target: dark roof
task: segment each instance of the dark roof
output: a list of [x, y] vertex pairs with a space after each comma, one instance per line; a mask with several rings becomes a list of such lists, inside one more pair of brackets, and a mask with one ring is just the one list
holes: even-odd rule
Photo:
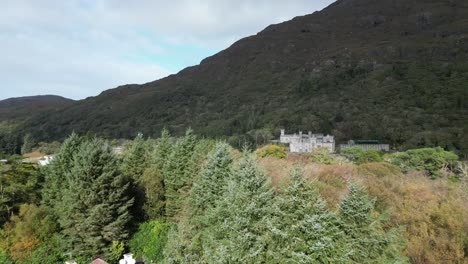
[[354, 143], [357, 144], [380, 144], [379, 140], [354, 140]]

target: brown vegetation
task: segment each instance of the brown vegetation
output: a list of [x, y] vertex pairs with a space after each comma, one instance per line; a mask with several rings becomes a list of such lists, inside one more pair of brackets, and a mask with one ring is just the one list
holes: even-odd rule
[[376, 213], [384, 215], [389, 212], [390, 216], [389, 226], [393, 227], [400, 226], [407, 240], [406, 254], [412, 263], [467, 263], [468, 259], [466, 252], [468, 248], [468, 211], [465, 207], [468, 203], [468, 184], [466, 179], [456, 183], [443, 179], [432, 180], [420, 172], [412, 172], [404, 175], [397, 166], [386, 163], [370, 163], [359, 165], [346, 164], [340, 165], [323, 165], [311, 163], [297, 157], [281, 160], [269, 158], [259, 160], [260, 164], [271, 178], [276, 187], [280, 189], [287, 178], [289, 170], [298, 163], [304, 167], [306, 177], [315, 183], [320, 193], [327, 203], [333, 209], [346, 193], [348, 183], [357, 182], [365, 186], [371, 195], [376, 198]]

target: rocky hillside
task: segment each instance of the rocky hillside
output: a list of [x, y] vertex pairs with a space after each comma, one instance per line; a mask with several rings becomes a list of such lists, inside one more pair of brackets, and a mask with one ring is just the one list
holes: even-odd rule
[[468, 2], [464, 0], [340, 0], [323, 10], [269, 27], [256, 35], [240, 40], [227, 49], [202, 61], [200, 65], [188, 68], [175, 75], [142, 85], [128, 85], [109, 90], [95, 97], [80, 101], [52, 115], [47, 113], [28, 120], [20, 129], [31, 133], [40, 140], [60, 139], [72, 131], [84, 133], [89, 131], [110, 137], [133, 137], [139, 132], [154, 136], [165, 126], [176, 134], [191, 126], [198, 133], [208, 136], [230, 136], [229, 141], [236, 143], [246, 139], [255, 140], [258, 134], [276, 133], [281, 126], [293, 131], [300, 129], [334, 134], [340, 141], [351, 139], [379, 139], [398, 147], [432, 146], [438, 145], [460, 152], [468, 153], [468, 99]]

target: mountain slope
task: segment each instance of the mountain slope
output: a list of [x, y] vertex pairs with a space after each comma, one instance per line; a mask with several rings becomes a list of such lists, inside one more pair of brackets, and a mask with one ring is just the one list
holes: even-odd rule
[[44, 95], [40, 96], [33, 96], [13, 98], [6, 99], [0, 101], [0, 122], [6, 120], [15, 120], [28, 118], [38, 113], [42, 112], [53, 111], [57, 111], [67, 106], [69, 106], [75, 101], [63, 97], [51, 95]]
[[200, 65], [188, 68], [175, 75], [143, 85], [128, 85], [109, 90], [96, 97], [80, 101], [64, 110], [51, 115], [47, 114], [28, 120], [21, 129], [33, 133], [38, 139], [47, 140], [61, 138], [72, 131], [84, 133], [91, 131], [110, 137], [133, 137], [138, 131], [153, 136], [166, 126], [177, 134], [189, 126], [202, 135], [213, 136], [230, 135], [233, 142], [242, 142], [246, 135], [254, 135], [259, 128], [275, 133], [280, 126], [292, 130], [300, 129], [335, 134], [340, 141], [355, 138], [381, 139], [394, 145], [406, 147], [439, 145], [466, 153], [468, 129], [466, 123], [468, 116], [467, 90], [468, 76], [468, 2], [462, 0], [340, 0], [322, 11], [269, 27], [256, 35], [240, 40], [227, 49], [203, 61]]

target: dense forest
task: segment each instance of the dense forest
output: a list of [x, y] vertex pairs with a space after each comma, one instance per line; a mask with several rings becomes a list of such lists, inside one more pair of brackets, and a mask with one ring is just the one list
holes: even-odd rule
[[267, 145], [252, 151], [246, 146], [239, 151], [225, 142], [199, 138], [190, 129], [182, 137], [173, 137], [164, 129], [159, 139], [146, 139], [140, 136], [126, 143], [123, 154], [114, 154], [111, 142], [96, 137], [73, 134], [67, 138], [50, 164], [39, 168], [13, 157], [6, 163], [0, 163], [0, 263], [62, 263], [71, 257], [79, 263], [86, 263], [98, 256], [111, 263], [116, 263], [123, 253], [130, 252], [147, 263], [462, 263], [468, 259], [468, 212], [465, 206], [468, 201], [468, 166], [454, 154], [439, 148], [426, 148], [388, 154], [352, 148], [336, 155], [320, 149], [305, 155], [287, 155], [283, 146]]

